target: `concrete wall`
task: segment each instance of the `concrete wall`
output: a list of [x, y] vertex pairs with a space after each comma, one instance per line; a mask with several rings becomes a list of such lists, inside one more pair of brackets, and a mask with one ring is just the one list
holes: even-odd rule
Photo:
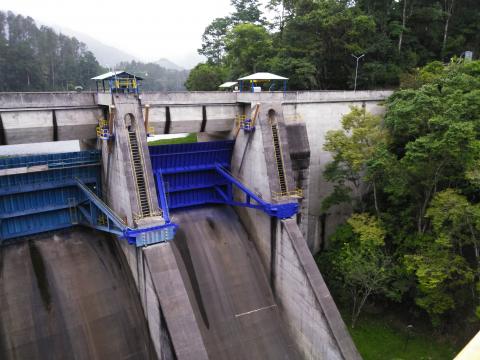
[[207, 359], [207, 353], [185, 288], [170, 243], [164, 243], [142, 248], [135, 248], [122, 239], [118, 243], [124, 255], [134, 280], [139, 294], [152, 341], [158, 359], [166, 360], [175, 359]]
[[293, 219], [279, 221], [275, 238], [272, 264], [273, 278], [273, 288], [277, 303], [290, 328], [290, 333], [295, 339], [304, 359], [361, 359], [349, 334], [315, 262], [297, 225]]
[[[250, 105], [259, 101], [264, 103], [275, 102], [283, 104], [284, 121], [288, 128], [297, 125], [305, 126], [310, 149], [310, 166], [294, 170], [296, 184], [301, 186], [305, 191], [305, 198], [302, 203], [301, 228], [313, 253], [319, 251], [338, 223], [342, 222], [351, 209], [343, 207], [335, 207], [325, 215], [321, 213], [321, 201], [332, 189], [331, 184], [324, 181], [322, 174], [326, 164], [331, 160], [329, 153], [323, 150], [324, 136], [328, 130], [339, 128], [342, 115], [348, 112], [351, 105], [364, 106], [373, 113], [383, 113], [380, 102], [392, 93], [388, 91], [299, 91], [293, 92], [236, 93], [226, 92], [195, 92], [145, 93], [141, 95], [142, 106], [149, 105], [149, 126], [154, 127], [154, 134], [192, 132], [206, 132], [211, 133], [231, 130], [234, 126], [234, 120], [237, 114], [249, 113]], [[112, 94], [74, 93], [0, 93], [0, 145], [95, 137], [95, 125], [102, 113], [99, 107], [95, 107], [95, 102], [113, 104]], [[53, 112], [55, 108], [55, 126]]]
[[102, 116], [102, 112], [100, 108], [96, 107], [88, 107], [86, 108], [62, 108], [54, 110], [47, 109], [43, 110], [22, 109], [18, 110], [2, 110], [0, 107], [0, 114], [2, 137], [3, 144], [0, 145], [20, 144], [36, 142], [44, 142], [83, 139], [91, 139], [96, 137], [96, 128], [98, 121]]
[[96, 105], [94, 93], [90, 92], [84, 92], [80, 93], [74, 92], [19, 92], [1, 93], [0, 91], [0, 109], [35, 109], [44, 108], [49, 109], [70, 107], [83, 107], [81, 108], [97, 106]]
[[[241, 131], [237, 135], [232, 157], [231, 168], [232, 173], [257, 194], [267, 201], [271, 201], [271, 191], [264, 146], [263, 132], [261, 129], [263, 123], [260, 120], [257, 131], [249, 133]], [[262, 262], [268, 273], [270, 273], [270, 261], [271, 249], [270, 242], [271, 236], [270, 217], [259, 210], [244, 208], [236, 208], [246, 228], [250, 230], [249, 234], [254, 240]], [[234, 194], [238, 200], [241, 196], [240, 192]]]

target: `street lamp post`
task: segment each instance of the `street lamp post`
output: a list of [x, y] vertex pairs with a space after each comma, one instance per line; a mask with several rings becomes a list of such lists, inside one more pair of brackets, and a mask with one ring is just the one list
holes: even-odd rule
[[365, 56], [365, 54], [359, 55], [361, 56], [356, 56], [352, 54], [350, 55], [356, 59], [356, 66], [355, 77], [354, 88], [354, 92], [356, 92], [357, 83], [358, 69], [359, 64], [359, 60]]

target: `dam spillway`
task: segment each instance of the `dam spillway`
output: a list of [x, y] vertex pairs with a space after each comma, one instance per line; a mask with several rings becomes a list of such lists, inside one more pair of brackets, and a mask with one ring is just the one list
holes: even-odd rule
[[[2, 335], [0, 354], [6, 358], [65, 358], [74, 353], [76, 358], [241, 359], [360, 359], [358, 354], [311, 254], [318, 247], [320, 222], [315, 212], [324, 185], [318, 183], [322, 131], [329, 127], [314, 122], [328, 116], [337, 119], [353, 103], [376, 108], [384, 93], [300, 93], [242, 94], [222, 93], [146, 94], [0, 94], [0, 139], [3, 144], [77, 139], [94, 159], [93, 163], [52, 161], [0, 169], [0, 195]], [[200, 142], [190, 145], [148, 147], [147, 134], [197, 132]], [[44, 181], [43, 189], [29, 183], [30, 179]], [[338, 219], [334, 217], [322, 225], [322, 232]], [[52, 130], [48, 124], [49, 116], [55, 119]], [[66, 174], [58, 179], [47, 174]]]
[[179, 212], [176, 216], [180, 229], [174, 244], [176, 257], [181, 265], [182, 278], [187, 285], [189, 299], [194, 304], [194, 310], [210, 359], [298, 359], [299, 355], [294, 342], [288, 335], [287, 327], [280, 315], [266, 274], [263, 269], [258, 253], [234, 210], [227, 206], [219, 205], [197, 208]]
[[52, 233], [48, 233], [0, 248], [0, 359], [24, 359], [155, 359], [138, 295], [128, 269], [122, 261], [113, 239], [109, 239], [103, 234], [96, 231], [77, 227]]

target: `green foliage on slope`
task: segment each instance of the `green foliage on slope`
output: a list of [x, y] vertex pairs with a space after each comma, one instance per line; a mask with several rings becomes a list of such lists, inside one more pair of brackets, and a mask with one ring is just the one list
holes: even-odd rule
[[[388, 264], [378, 263], [378, 268], [387, 267], [391, 275], [385, 285], [372, 296], [376, 299], [400, 301], [412, 311], [428, 314], [434, 326], [452, 330], [478, 326], [480, 303], [480, 174], [478, 170], [480, 163], [480, 61], [468, 62], [453, 61], [449, 66], [429, 65], [419, 71], [419, 81], [415, 83], [415, 89], [409, 88], [398, 91], [387, 100], [385, 117], [383, 122], [361, 109], [353, 108], [351, 113], [344, 117], [342, 130], [328, 132], [324, 148], [332, 153], [333, 161], [325, 171], [326, 178], [334, 184], [335, 191], [324, 201], [324, 210], [328, 213], [335, 204], [345, 203], [352, 207], [354, 214], [347, 224], [340, 227], [332, 239], [332, 245], [322, 256], [322, 267], [333, 287], [341, 293], [351, 271], [347, 265], [336, 266], [345, 249], [356, 247], [355, 256], [371, 248], [344, 229], [352, 226], [352, 220], [360, 216], [375, 219], [375, 225], [385, 233], [384, 256], [392, 261]], [[375, 269], [366, 268], [365, 273], [375, 274]]]

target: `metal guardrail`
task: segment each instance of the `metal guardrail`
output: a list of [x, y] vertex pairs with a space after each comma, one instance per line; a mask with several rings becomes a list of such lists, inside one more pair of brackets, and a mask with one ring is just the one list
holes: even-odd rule
[[298, 188], [298, 189], [293, 190], [285, 192], [272, 192], [272, 198], [277, 201], [279, 201], [292, 198], [300, 199], [304, 197], [303, 189]]

